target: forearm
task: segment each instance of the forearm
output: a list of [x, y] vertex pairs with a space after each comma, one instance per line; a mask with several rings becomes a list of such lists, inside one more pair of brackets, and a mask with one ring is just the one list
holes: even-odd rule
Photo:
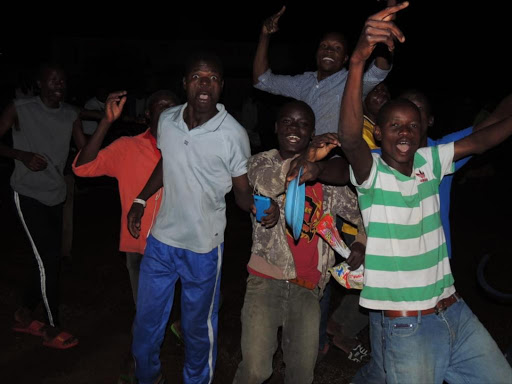
[[18, 150], [10, 147], [1, 142], [0, 143], [0, 156], [17, 160], [21, 160], [21, 156], [24, 152], [25, 151]]
[[261, 32], [253, 64], [253, 84], [258, 84], [258, 79], [261, 75], [267, 71], [269, 67], [268, 54], [268, 50], [270, 35]]
[[463, 139], [455, 142], [454, 155], [454, 161], [455, 161], [468, 155], [475, 154], [480, 154], [494, 147], [502, 142], [512, 135], [512, 116], [504, 119], [489, 126], [486, 129], [477, 131]]
[[237, 177], [232, 178], [232, 182], [235, 199], [236, 204], [244, 211], [249, 212], [254, 203], [252, 195], [252, 189], [249, 183], [248, 174], [244, 174]]
[[79, 115], [79, 119], [83, 120], [87, 120], [100, 121], [105, 116], [104, 111], [95, 110], [81, 109], [80, 110]]
[[356, 61], [351, 60], [350, 69], [348, 75], [341, 105], [338, 135], [341, 147], [345, 151], [350, 151], [354, 149], [359, 141], [362, 140], [362, 133], [364, 118], [362, 100], [362, 79], [364, 71], [364, 62]]
[[[102, 144], [105, 137], [111, 125], [112, 124], [104, 119], [102, 119], [98, 127], [94, 133], [81, 150], [76, 162], [76, 166], [80, 166], [88, 163], [94, 160], [97, 156]], [[82, 144], [85, 139], [85, 135], [79, 133], [77, 127], [74, 131], [75, 142], [79, 148], [81, 142]]]
[[138, 198], [143, 200], [147, 200], [161, 188], [163, 187], [163, 166], [162, 159], [160, 159], [155, 168], [148, 181], [143, 189], [137, 197]]

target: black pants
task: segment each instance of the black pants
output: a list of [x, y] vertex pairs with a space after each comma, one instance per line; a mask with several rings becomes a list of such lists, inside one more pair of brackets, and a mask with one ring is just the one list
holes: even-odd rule
[[62, 220], [63, 204], [48, 206], [32, 198], [14, 192], [14, 200], [18, 215], [30, 242], [34, 253], [34, 262], [31, 267], [29, 282], [25, 290], [22, 304], [33, 311], [42, 300], [48, 323], [52, 326], [58, 326], [59, 286], [59, 276], [61, 252]]

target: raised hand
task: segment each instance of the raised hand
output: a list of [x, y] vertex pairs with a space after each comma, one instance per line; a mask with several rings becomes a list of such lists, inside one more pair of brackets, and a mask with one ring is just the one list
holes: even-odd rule
[[263, 34], [268, 35], [272, 34], [278, 31], [279, 30], [278, 23], [279, 19], [285, 11], [287, 6], [283, 6], [280, 11], [266, 19], [263, 23], [262, 32]]
[[109, 94], [106, 101], [105, 106], [105, 118], [109, 123], [113, 123], [115, 121], [120, 117], [125, 103], [127, 99], [126, 97], [127, 91], [119, 91], [115, 92]]
[[397, 5], [388, 7], [377, 13], [369, 17], [366, 21], [362, 32], [360, 36], [355, 49], [351, 57], [351, 61], [358, 61], [363, 62], [367, 60], [370, 56], [378, 43], [382, 43], [387, 45], [389, 51], [393, 51], [395, 47], [395, 39], [402, 43], [405, 41], [405, 37], [399, 28], [392, 22], [397, 12], [405, 8], [410, 4], [406, 1]]
[[306, 151], [306, 157], [307, 161], [312, 162], [320, 161], [326, 157], [330, 152], [333, 148], [340, 146], [338, 135], [335, 133], [326, 133], [318, 136], [314, 136]]

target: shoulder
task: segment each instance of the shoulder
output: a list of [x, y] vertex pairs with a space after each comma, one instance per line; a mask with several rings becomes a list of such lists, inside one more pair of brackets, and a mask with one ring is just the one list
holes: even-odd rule
[[249, 166], [259, 166], [268, 163], [275, 162], [280, 159], [279, 153], [276, 149], [272, 149], [272, 150], [261, 152], [251, 156], [248, 161]]
[[173, 124], [177, 122], [181, 119], [182, 119], [182, 111], [184, 107], [184, 105], [178, 105], [165, 110], [161, 113], [160, 118], [160, 124], [164, 123], [169, 124]]
[[38, 104], [39, 104], [38, 97], [39, 96], [34, 96], [34, 97], [15, 99], [13, 100], [13, 104], [15, 108], [20, 108], [32, 106]]

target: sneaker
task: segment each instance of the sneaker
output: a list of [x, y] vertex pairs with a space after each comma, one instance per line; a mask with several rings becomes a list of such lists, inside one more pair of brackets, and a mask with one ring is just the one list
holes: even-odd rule
[[179, 343], [182, 344], [184, 344], [184, 340], [182, 335], [180, 321], [178, 320], [172, 323], [170, 328], [172, 332], [176, 337], [177, 338]]
[[368, 356], [368, 350], [364, 348], [362, 344], [358, 344], [355, 348], [352, 349], [348, 355], [348, 359], [359, 363], [362, 362], [363, 359]]

